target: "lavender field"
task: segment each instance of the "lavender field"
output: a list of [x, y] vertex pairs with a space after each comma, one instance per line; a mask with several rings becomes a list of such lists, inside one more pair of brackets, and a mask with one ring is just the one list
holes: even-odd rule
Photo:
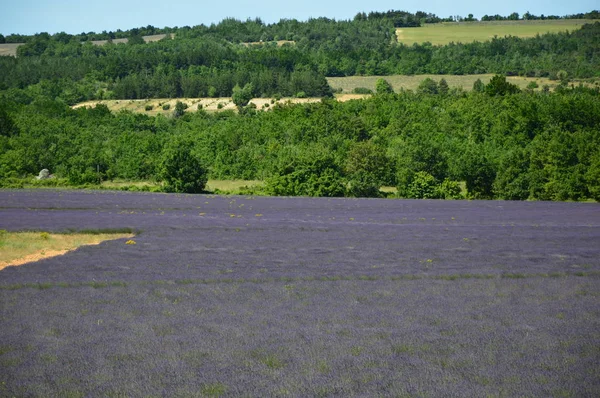
[[597, 397], [600, 393], [600, 207], [597, 203], [280, 198], [75, 191], [0, 191], [0, 229], [58, 231], [134, 229], [136, 245], [126, 245], [124, 239], [83, 247], [66, 255], [0, 271], [0, 396], [133, 396], [212, 397], [216, 396], [459, 397], [508, 396]]

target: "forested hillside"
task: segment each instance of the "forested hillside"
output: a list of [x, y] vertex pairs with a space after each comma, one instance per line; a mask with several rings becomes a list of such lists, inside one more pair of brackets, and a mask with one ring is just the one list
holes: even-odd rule
[[[0, 89], [29, 87], [34, 91], [70, 104], [93, 99], [126, 99], [230, 96], [234, 86], [252, 83], [254, 96], [292, 96], [301, 92], [308, 96], [327, 96], [332, 93], [324, 78], [336, 76], [411, 74], [471, 74], [492, 73], [556, 78], [561, 70], [571, 78], [600, 77], [600, 23], [588, 24], [578, 31], [543, 35], [531, 38], [503, 37], [484, 42], [435, 46], [428, 43], [406, 46], [396, 42], [393, 18], [366, 18], [349, 21], [337, 21], [323, 18], [302, 22], [284, 20], [277, 24], [265, 26], [260, 20], [243, 22], [228, 19], [212, 27], [179, 28], [174, 40], [168, 36], [159, 42], [145, 43], [141, 40], [130, 40], [129, 44], [107, 44], [102, 46], [54, 35], [38, 34], [18, 49], [18, 57], [0, 57]], [[281, 46], [268, 41], [278, 39], [291, 41]], [[247, 45], [241, 44], [265, 40], [264, 44]]]
[[[18, 49], [18, 57], [0, 57], [0, 186], [20, 186], [45, 168], [58, 177], [43, 184], [92, 184], [114, 179], [161, 181], [166, 191], [201, 192], [207, 177], [222, 179], [256, 179], [266, 181], [262, 193], [277, 195], [343, 196], [380, 196], [381, 186], [395, 186], [399, 196], [415, 198], [464, 198], [483, 198], [561, 200], [600, 199], [600, 90], [569, 83], [572, 78], [600, 78], [600, 23], [589, 24], [576, 31], [525, 38], [495, 38], [484, 43], [403, 46], [395, 41], [394, 27], [417, 22], [407, 13], [358, 14], [353, 21], [338, 21], [322, 18], [301, 22], [287, 19], [268, 26], [257, 20], [246, 21], [226, 20], [217, 25], [177, 28], [175, 37], [144, 44], [140, 34], [163, 33], [153, 29], [131, 31], [129, 44], [94, 45], [77, 36], [38, 34]], [[478, 80], [470, 93], [449, 87], [445, 80], [426, 79], [417, 90], [396, 92], [381, 78], [372, 98], [341, 103], [331, 99], [332, 91], [325, 77], [336, 76], [433, 73], [465, 74], [498, 73], [486, 86]], [[111, 113], [106, 106], [72, 109], [68, 106], [89, 99], [179, 98], [232, 96], [239, 110], [209, 113], [204, 110], [184, 112], [184, 103], [178, 103], [170, 117], [159, 115], [155, 117], [127, 112]], [[307, 96], [324, 97], [322, 102], [302, 106], [275, 102], [264, 113], [246, 105], [251, 97]], [[522, 90], [506, 81], [504, 75], [548, 76], [561, 82], [556, 90]], [[418, 23], [438, 17], [423, 13]], [[270, 40], [287, 40], [281, 46]]]

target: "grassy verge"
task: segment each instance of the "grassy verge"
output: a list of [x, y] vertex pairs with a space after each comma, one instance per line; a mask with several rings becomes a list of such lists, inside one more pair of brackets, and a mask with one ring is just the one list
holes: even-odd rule
[[8, 232], [4, 230], [0, 230], [0, 270], [8, 266], [20, 265], [25, 263], [39, 260], [45, 258], [60, 255], [84, 245], [95, 245], [107, 240], [111, 240], [125, 238], [130, 238], [135, 236], [131, 233], [80, 233], [58, 234], [43, 232]]

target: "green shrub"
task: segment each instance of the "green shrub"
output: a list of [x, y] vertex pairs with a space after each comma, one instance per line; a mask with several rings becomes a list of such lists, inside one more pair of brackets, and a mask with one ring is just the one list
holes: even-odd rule
[[163, 152], [160, 167], [160, 175], [164, 183], [164, 190], [168, 192], [189, 193], [200, 193], [204, 190], [208, 177], [208, 171], [197, 156], [193, 154], [192, 149], [194, 144], [192, 140], [176, 138], [167, 145]]
[[153, 110], [153, 105], [146, 105], [145, 107], [145, 111], [149, 111]]
[[166, 111], [170, 109], [170, 104], [164, 104], [162, 107], [162, 109]]
[[357, 94], [373, 94], [373, 91], [370, 89], [363, 87], [355, 87], [352, 91], [352, 93]]
[[329, 197], [340, 197], [344, 196], [346, 190], [346, 186], [339, 167], [331, 155], [327, 153], [310, 153], [299, 159], [295, 159], [288, 164], [278, 169], [275, 175], [267, 180], [265, 186], [265, 192], [270, 195], [283, 196], [306, 196]]
[[439, 185], [436, 179], [432, 175], [424, 171], [420, 171], [415, 173], [410, 184], [409, 184], [407, 192], [409, 198], [422, 199], [435, 199], [439, 198], [440, 190], [439, 192], [438, 185]]
[[437, 193], [436, 197], [442, 199], [462, 199], [463, 197], [460, 186], [458, 182], [449, 180], [450, 179], [445, 179], [437, 188]]

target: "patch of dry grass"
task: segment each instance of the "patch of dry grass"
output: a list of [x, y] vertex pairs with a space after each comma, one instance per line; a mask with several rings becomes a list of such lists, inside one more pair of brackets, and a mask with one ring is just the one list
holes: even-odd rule
[[[430, 78], [439, 82], [443, 77], [451, 88], [461, 88], [467, 91], [471, 90], [475, 81], [479, 79], [486, 85], [495, 74], [463, 75], [434, 75], [426, 74], [424, 75], [419, 75], [363, 76], [335, 77], [331, 77], [327, 78], [329, 84], [334, 90], [342, 88], [342, 94], [347, 93], [352, 93], [352, 90], [358, 87], [363, 87], [375, 91], [375, 84], [378, 79], [383, 78], [391, 84], [395, 91], [402, 89], [409, 90], [416, 90], [421, 82], [427, 78]], [[533, 81], [539, 85], [538, 90], [547, 84], [551, 89], [559, 85], [558, 81], [543, 78], [512, 76], [507, 78], [508, 81], [518, 86], [522, 89], [526, 88], [529, 83]]]
[[206, 185], [208, 191], [213, 191], [217, 190], [224, 192], [236, 192], [245, 187], [251, 188], [252, 187], [259, 187], [264, 186], [264, 182], [259, 180], [209, 180]]
[[500, 21], [476, 22], [452, 22], [433, 24], [426, 24], [422, 27], [412, 28], [397, 28], [396, 33], [398, 42], [407, 45], [429, 42], [435, 45], [444, 45], [452, 42], [459, 43], [467, 43], [477, 41], [482, 42], [490, 40], [495, 37], [515, 36], [520, 37], [532, 37], [543, 34], [577, 30], [583, 25], [590, 22], [590, 20], [567, 19], [566, 20]]
[[3, 43], [1, 44], [0, 45], [0, 56], [16, 56], [18, 47], [24, 43]]
[[124, 238], [130, 238], [134, 236], [133, 234], [124, 233], [112, 234], [57, 234], [42, 232], [12, 232], [0, 231], [0, 270], [9, 266], [14, 266], [36, 261], [46, 258], [64, 254], [77, 248], [84, 245], [95, 245], [107, 240], [112, 240]]
[[[165, 99], [122, 100], [93, 100], [77, 104], [72, 107], [74, 109], [81, 107], [94, 107], [98, 104], [104, 104], [113, 112], [117, 112], [123, 110], [139, 113], [144, 113], [150, 116], [155, 116], [159, 114], [166, 116], [172, 115], [175, 108], [176, 103], [180, 101], [188, 105], [186, 112], [195, 112], [200, 108], [208, 112], [213, 112], [229, 110], [237, 111], [237, 108], [230, 97], [221, 97], [219, 98], [187, 98]], [[261, 110], [267, 110], [276, 103], [312, 103], [321, 101], [321, 98], [290, 98], [286, 97], [276, 101], [269, 98], [253, 98], [250, 103], [256, 105], [256, 109]], [[164, 105], [169, 105], [167, 110], [162, 109]], [[146, 111], [147, 106], [151, 106], [151, 110]]]
[[287, 44], [288, 45], [295, 45], [295, 41], [285, 40], [279, 40], [277, 41], [269, 41], [265, 42], [261, 41], [257, 42], [252, 42], [240, 43], [243, 45], [247, 47], [251, 46], [260, 45], [266, 45], [270, 44], [275, 43], [277, 47], [280, 47]]
[[[265, 182], [258, 180], [220, 180], [208, 179], [206, 186], [206, 191], [213, 191], [218, 190], [227, 193], [234, 193], [245, 187], [251, 188], [263, 186]], [[119, 189], [125, 187], [135, 187], [139, 188], [146, 187], [156, 187], [160, 186], [160, 183], [149, 181], [135, 181], [116, 180], [112, 181], [102, 181], [102, 188], [112, 189], [110, 188]]]

